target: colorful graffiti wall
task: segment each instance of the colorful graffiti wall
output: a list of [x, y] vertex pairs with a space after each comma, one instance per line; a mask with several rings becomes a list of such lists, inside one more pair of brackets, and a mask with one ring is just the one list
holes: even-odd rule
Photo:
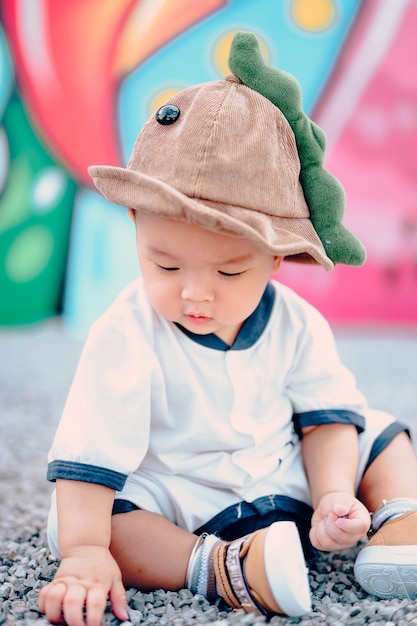
[[90, 164], [125, 165], [138, 131], [150, 114], [173, 92], [199, 82], [221, 78], [228, 73], [227, 56], [231, 38], [238, 29], [256, 32], [269, 63], [295, 74], [303, 87], [305, 112], [323, 127], [328, 137], [327, 166], [344, 184], [347, 195], [346, 223], [368, 248], [368, 261], [363, 268], [337, 267], [331, 274], [319, 269], [286, 263], [278, 276], [319, 308], [332, 322], [417, 324], [417, 84], [414, 66], [417, 55], [417, 1], [405, 0], [198, 0], [0, 0], [0, 325], [32, 323], [62, 313], [70, 325], [85, 329], [105, 308], [121, 288], [139, 273], [135, 253], [133, 227], [122, 209], [108, 203], [94, 190], [86, 171]]

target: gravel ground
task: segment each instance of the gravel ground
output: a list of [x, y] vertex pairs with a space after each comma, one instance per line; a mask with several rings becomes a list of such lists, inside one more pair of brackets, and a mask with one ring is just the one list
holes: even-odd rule
[[[45, 525], [51, 488], [45, 480], [46, 455], [62, 409], [82, 344], [82, 340], [70, 334], [58, 318], [30, 328], [0, 329], [0, 504], [0, 626], [13, 624], [45, 626], [50, 623], [37, 612], [37, 596], [42, 585], [53, 577], [58, 563], [48, 554], [45, 536]], [[409, 424], [417, 439], [417, 406], [415, 400], [415, 360], [417, 353], [417, 329], [394, 334], [388, 329], [384, 332], [337, 331], [336, 336], [342, 358], [355, 374], [360, 388], [367, 396], [372, 406], [394, 412], [398, 418]], [[309, 566], [314, 610], [303, 618], [273, 617], [271, 624], [312, 626], [317, 624], [363, 626], [384, 623], [389, 626], [403, 626], [417, 623], [417, 601], [379, 601], [361, 591], [353, 577], [353, 564], [358, 548], [339, 554], [324, 554]], [[124, 624], [155, 624], [181, 626], [211, 623], [219, 626], [263, 624], [264, 619], [238, 612], [225, 611], [184, 590], [177, 593], [157, 591], [148, 595], [129, 589], [130, 621]], [[107, 624], [118, 624], [109, 611], [103, 620]]]

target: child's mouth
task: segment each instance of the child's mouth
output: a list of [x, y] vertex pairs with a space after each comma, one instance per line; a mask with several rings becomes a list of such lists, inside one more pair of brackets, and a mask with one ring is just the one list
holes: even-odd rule
[[188, 321], [192, 324], [198, 325], [202, 325], [206, 324], [212, 320], [212, 318], [204, 315], [196, 313], [197, 314], [192, 313], [194, 314], [186, 314], [185, 316]]

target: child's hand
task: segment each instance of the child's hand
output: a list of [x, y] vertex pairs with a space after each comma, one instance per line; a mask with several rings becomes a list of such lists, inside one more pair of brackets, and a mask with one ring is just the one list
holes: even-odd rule
[[370, 514], [361, 502], [351, 495], [341, 492], [333, 492], [322, 497], [312, 517], [312, 527], [310, 531], [310, 540], [314, 547], [323, 551], [340, 551], [354, 546], [367, 532], [370, 526]]
[[60, 622], [64, 620], [68, 626], [100, 626], [108, 597], [110, 597], [115, 616], [122, 620], [128, 620], [126, 596], [119, 568], [108, 549], [100, 546], [79, 546], [63, 559], [59, 567], [53, 582], [42, 589], [39, 599], [39, 608], [51, 622]]

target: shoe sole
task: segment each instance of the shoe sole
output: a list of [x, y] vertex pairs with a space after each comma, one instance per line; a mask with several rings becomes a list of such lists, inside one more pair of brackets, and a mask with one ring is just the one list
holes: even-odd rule
[[307, 569], [297, 527], [294, 522], [276, 522], [270, 526], [266, 535], [264, 546], [264, 561], [267, 578], [273, 595], [277, 603], [286, 615], [297, 617], [303, 615], [311, 610], [311, 600]]
[[359, 553], [354, 566], [354, 572], [357, 580], [365, 591], [382, 599], [408, 599], [413, 600], [417, 599], [417, 546], [374, 546], [366, 547]]

